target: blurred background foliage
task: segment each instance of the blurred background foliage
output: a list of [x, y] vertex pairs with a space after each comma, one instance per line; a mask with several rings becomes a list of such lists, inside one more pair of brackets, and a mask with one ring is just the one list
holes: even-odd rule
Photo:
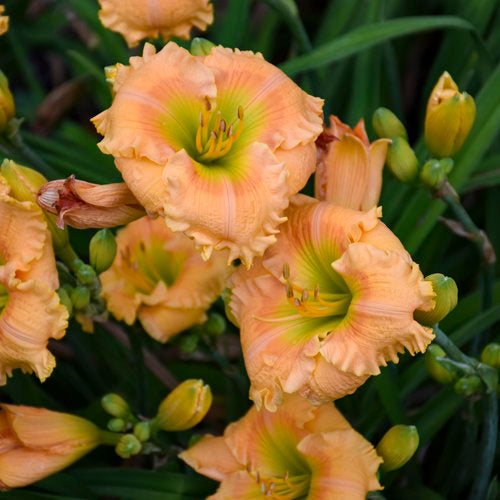
[[[500, 254], [500, 146], [497, 139], [500, 126], [500, 10], [498, 0], [421, 0], [417, 2], [394, 0], [296, 0], [303, 26], [290, 13], [291, 0], [214, 0], [216, 20], [205, 36], [216, 43], [262, 52], [267, 60], [283, 67], [304, 89], [325, 99], [325, 117], [332, 112], [352, 126], [363, 117], [372, 140], [371, 114], [379, 105], [390, 108], [403, 120], [420, 160], [426, 160], [422, 134], [426, 99], [442, 71], [449, 71], [460, 88], [474, 96], [477, 106], [476, 124], [457, 158], [450, 180], [477, 225], [484, 229]], [[111, 156], [102, 155], [96, 146], [98, 136], [88, 119], [110, 105], [111, 98], [102, 67], [127, 60], [131, 54], [120, 36], [101, 27], [96, 0], [5, 0], [6, 11], [11, 20], [9, 32], [0, 39], [0, 67], [10, 80], [19, 115], [23, 117], [22, 137], [31, 150], [46, 162], [46, 177], [57, 178], [75, 174], [80, 179], [101, 183], [121, 181]], [[34, 377], [17, 373], [0, 392], [1, 400], [74, 412], [105, 426], [106, 416], [98, 401], [103, 394], [113, 391], [125, 395], [137, 412], [150, 417], [161, 399], [176, 381], [199, 376], [212, 386], [215, 397], [213, 408], [195, 432], [220, 433], [226, 424], [242, 415], [249, 406], [248, 386], [235, 329], [229, 326], [217, 340], [202, 328], [185, 333], [166, 346], [159, 345], [138, 329], [108, 323], [98, 325], [94, 335], [85, 334], [72, 322], [64, 340], [50, 346], [58, 360], [57, 369], [42, 386]], [[337, 402], [357, 430], [375, 443], [391, 424], [416, 424], [422, 442], [417, 456], [402, 469], [384, 476], [384, 498], [427, 499], [464, 498], [476, 471], [482, 401], [468, 400], [430, 380], [421, 355], [416, 360], [405, 354], [398, 366], [390, 365], [351, 396]], [[387, 174], [383, 191], [384, 221], [396, 232], [426, 275], [439, 271], [456, 279], [460, 295], [459, 306], [440, 325], [468, 354], [478, 355], [477, 335], [486, 332], [491, 340], [500, 341], [500, 286], [498, 261], [494, 283], [482, 283], [481, 264], [474, 245], [452, 235], [439, 220], [448, 215], [443, 202], [431, 199], [428, 191], [403, 185]], [[216, 484], [193, 473], [173, 458], [137, 457], [123, 461], [109, 449], [99, 449], [72, 467], [27, 489], [0, 494], [4, 498], [33, 499], [119, 498], [149, 500], [200, 499], [213, 492]], [[85, 259], [92, 231], [72, 231], [74, 246]], [[174, 452], [187, 445], [192, 432], [173, 433], [168, 444]], [[36, 168], [29, 156], [2, 145], [0, 154]], [[492, 300], [481, 300], [482, 285], [492, 288]], [[223, 302], [217, 302], [212, 311], [224, 315]], [[494, 484], [490, 485], [490, 500], [496, 497]], [[500, 470], [498, 452], [494, 470]]]

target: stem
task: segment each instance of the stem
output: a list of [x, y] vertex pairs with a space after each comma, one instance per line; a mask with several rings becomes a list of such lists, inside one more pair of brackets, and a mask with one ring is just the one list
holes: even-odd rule
[[120, 440], [122, 436], [122, 434], [112, 432], [103, 430], [100, 430], [99, 435], [100, 440], [100, 444], [105, 445], [107, 445], [116, 446]]
[[131, 349], [134, 359], [135, 366], [137, 374], [136, 382], [137, 384], [137, 402], [140, 413], [144, 415], [148, 415], [148, 399], [146, 394], [147, 390], [147, 385], [145, 367], [141, 334], [135, 331], [127, 331], [130, 342]]
[[446, 353], [452, 360], [462, 363], [471, 367], [472, 367], [475, 371], [478, 365], [478, 362], [463, 353], [448, 337], [439, 327], [435, 326], [434, 328], [434, 332], [436, 336], [435, 341]]
[[469, 497], [470, 500], [485, 498], [490, 478], [492, 472], [495, 455], [497, 440], [499, 418], [498, 417], [498, 400], [496, 390], [486, 395], [485, 404], [485, 409], [483, 419], [483, 429], [481, 437], [480, 452], [478, 461], [477, 474], [473, 483]]

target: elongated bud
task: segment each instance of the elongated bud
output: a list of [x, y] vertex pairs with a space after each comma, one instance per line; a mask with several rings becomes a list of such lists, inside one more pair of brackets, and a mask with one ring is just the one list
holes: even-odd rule
[[453, 160], [450, 158], [444, 158], [440, 160], [432, 159], [426, 162], [422, 168], [420, 176], [421, 181], [430, 188], [436, 189], [446, 180], [453, 167]]
[[434, 299], [435, 305], [433, 309], [429, 311], [424, 311], [416, 310], [414, 313], [415, 320], [424, 325], [431, 326], [441, 321], [450, 312], [456, 307], [458, 300], [458, 290], [455, 281], [451, 278], [438, 273], [425, 277], [425, 280], [431, 282], [434, 291], [436, 295]]
[[393, 175], [399, 180], [404, 183], [409, 183], [415, 180], [418, 174], [419, 163], [413, 150], [405, 139], [401, 137], [395, 137], [389, 145], [387, 151], [386, 162]]
[[391, 139], [397, 137], [401, 137], [407, 141], [408, 137], [407, 132], [403, 124], [393, 112], [386, 108], [380, 107], [373, 113], [372, 122], [373, 128], [378, 137]]
[[459, 379], [455, 382], [454, 389], [457, 393], [465, 397], [469, 397], [480, 394], [482, 391], [482, 385], [481, 380], [478, 376], [472, 375], [474, 376], [466, 376]]
[[109, 414], [117, 418], [127, 419], [130, 414], [130, 410], [129, 406], [125, 400], [117, 394], [111, 393], [102, 397], [101, 402], [103, 409]]
[[147, 441], [150, 437], [151, 435], [151, 431], [149, 422], [140, 422], [136, 424], [135, 425], [133, 431], [134, 435], [139, 441], [143, 442]]
[[115, 451], [120, 457], [127, 459], [134, 455], [140, 453], [142, 446], [139, 440], [132, 434], [127, 434], [122, 436], [120, 440], [116, 446]]
[[198, 333], [187, 333], [181, 336], [180, 343], [180, 348], [184, 353], [188, 354], [192, 354], [197, 350], [200, 339]]
[[71, 300], [73, 304], [74, 309], [79, 310], [83, 309], [89, 304], [90, 300], [90, 292], [88, 288], [84, 286], [80, 285], [73, 289], [71, 296]]
[[211, 313], [208, 319], [205, 323], [205, 328], [208, 334], [214, 337], [218, 337], [224, 333], [226, 326], [226, 322], [224, 318], [219, 314], [215, 313]]
[[16, 112], [14, 100], [11, 91], [10, 91], [8, 79], [2, 71], [0, 71], [0, 131], [4, 131], [6, 127], [8, 122], [15, 116]]
[[191, 54], [195, 56], [204, 56], [209, 55], [213, 47], [215, 47], [215, 44], [204, 38], [196, 37], [192, 39], [190, 49]]
[[175, 388], [161, 403], [155, 420], [159, 428], [168, 431], [176, 431], [185, 430], [195, 426], [202, 420], [210, 408], [212, 401], [212, 394], [209, 386], [204, 384], [203, 380], [188, 379]]
[[500, 368], [500, 343], [489, 343], [483, 350], [481, 354], [481, 361], [486, 364], [492, 367], [496, 368]]
[[426, 366], [429, 373], [437, 382], [444, 384], [448, 384], [457, 379], [458, 375], [457, 371], [448, 366], [443, 365], [437, 358], [446, 356], [446, 354], [442, 348], [437, 345], [432, 344], [428, 346], [424, 358]]
[[453, 156], [460, 150], [471, 129], [475, 119], [476, 109], [474, 99], [467, 93], [460, 93], [458, 87], [448, 72], [444, 72], [438, 81], [432, 92], [428, 101], [425, 122], [425, 140], [428, 148], [432, 155], [440, 158]]
[[68, 311], [69, 316], [71, 316], [73, 308], [73, 304], [71, 300], [70, 296], [67, 291], [63, 288], [59, 288], [57, 291], [60, 301], [61, 304], [65, 306]]
[[112, 264], [117, 252], [117, 244], [113, 233], [108, 229], [102, 229], [93, 236], [90, 242], [89, 249], [90, 263], [97, 273], [100, 274], [108, 269]]
[[[10, 186], [10, 195], [20, 201], [28, 201], [36, 204], [36, 195], [41, 186], [45, 184], [47, 180], [44, 176], [35, 170], [18, 164], [11, 160], [5, 159], [0, 167], [0, 173]], [[69, 237], [67, 231], [57, 227], [56, 216], [44, 211], [44, 215], [47, 222], [48, 228], [51, 233], [53, 246], [56, 252], [69, 244]]]
[[419, 435], [416, 426], [397, 425], [388, 430], [376, 447], [377, 454], [381, 456], [384, 461], [381, 467], [386, 471], [392, 471], [400, 468], [410, 460], [418, 448], [419, 442]]
[[119, 432], [123, 431], [126, 427], [127, 424], [126, 421], [120, 418], [113, 418], [108, 421], [107, 426], [108, 429], [113, 432]]
[[90, 285], [95, 281], [96, 277], [96, 273], [90, 265], [83, 263], [78, 268], [76, 272], [76, 276], [79, 282], [85, 285]]

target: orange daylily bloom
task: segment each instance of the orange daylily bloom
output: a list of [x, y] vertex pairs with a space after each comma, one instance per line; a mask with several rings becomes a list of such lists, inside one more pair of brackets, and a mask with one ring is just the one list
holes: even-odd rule
[[135, 47], [143, 38], [156, 38], [161, 36], [166, 40], [176, 37], [189, 40], [191, 28], [195, 27], [203, 32], [213, 21], [213, 7], [209, 0], [165, 0], [152, 2], [148, 0], [99, 0], [100, 7], [99, 17], [103, 25], [110, 30], [120, 33], [125, 39], [129, 47]]
[[13, 369], [19, 368], [26, 372], [34, 372], [42, 381], [49, 376], [55, 365], [55, 359], [47, 349], [48, 338], [60, 339], [64, 334], [67, 324], [68, 313], [65, 307], [60, 304], [56, 290], [59, 285], [50, 233], [45, 219], [41, 210], [34, 202], [17, 200], [11, 196], [10, 187], [0, 175], [0, 226], [2, 230], [0, 234], [0, 384], [6, 384], [6, 375], [11, 376]]
[[64, 180], [57, 180], [48, 182], [41, 187], [37, 195], [37, 202], [39, 206], [48, 212], [57, 215], [57, 225], [62, 228], [67, 224], [78, 229], [113, 227], [126, 224], [143, 216], [144, 210], [132, 193], [124, 183], [117, 183], [105, 185], [99, 185], [78, 180], [73, 175]]
[[229, 248], [229, 260], [240, 258], [249, 267], [255, 255], [260, 255], [274, 242], [290, 197], [302, 188], [315, 168], [316, 156], [315, 140], [322, 131], [322, 100], [308, 95], [276, 67], [264, 60], [260, 54], [218, 47], [214, 47], [208, 56], [194, 56], [171, 41], [158, 54], [152, 45], [146, 44], [143, 56], [130, 58], [130, 66], [118, 66], [114, 86], [116, 94], [111, 108], [92, 119], [97, 129], [104, 137], [99, 146], [104, 153], [112, 154], [125, 182], [150, 215], [163, 215], [172, 230], [185, 232], [201, 247], [204, 258], [209, 259], [213, 249]]
[[154, 220], [148, 217], [144, 217], [129, 224], [118, 232], [117, 239], [118, 250], [113, 265], [106, 271], [100, 275], [102, 286], [102, 294], [106, 301], [109, 311], [118, 319], [132, 325], [137, 318], [149, 335], [161, 342], [165, 342], [174, 335], [205, 319], [205, 312], [224, 289], [225, 283], [233, 268], [226, 263], [227, 256], [222, 253], [217, 255], [209, 262], [205, 262], [196, 250], [193, 242], [183, 234], [172, 232], [161, 218]]
[[375, 208], [367, 212], [356, 211], [297, 195], [287, 213], [288, 221], [282, 227], [277, 243], [269, 248], [250, 271], [239, 269], [232, 278], [231, 310], [241, 327], [241, 341], [247, 369], [251, 382], [251, 397], [259, 408], [263, 406], [272, 411], [281, 403], [284, 393], [298, 393], [316, 403], [333, 400], [353, 392], [371, 375], [376, 375], [388, 361], [398, 362], [398, 354], [406, 348], [410, 353], [423, 352], [434, 337], [431, 329], [422, 326], [412, 318], [416, 309], [429, 310], [433, 305], [434, 291], [393, 233], [379, 219], [381, 211]]
[[376, 453], [372, 445], [356, 432], [331, 403], [316, 407], [298, 396], [287, 396], [282, 406], [274, 413], [264, 410], [258, 411], [255, 406], [241, 419], [227, 427], [222, 437], [207, 435], [192, 447], [178, 455], [199, 473], [221, 482], [219, 489], [208, 500], [238, 500], [271, 498], [321, 500], [365, 499], [367, 492], [382, 489], [375, 475], [382, 460]]
[[[0, 36], [4, 34], [8, 31], [9, 25], [9, 16], [0, 15]], [[3, 14], [5, 11], [5, 6], [1, 5], [0, 6], [0, 14]]]
[[100, 442], [100, 431], [94, 424], [82, 418], [72, 415], [48, 410], [44, 408], [37, 408], [24, 406], [1, 404], [0, 419], [0, 489], [4, 490], [28, 485], [55, 473], [67, 467], [97, 446]]
[[365, 128], [364, 122], [362, 118], [353, 130], [333, 115], [330, 118], [330, 128], [326, 130], [319, 145], [319, 149], [317, 171], [315, 175], [315, 195], [317, 199], [356, 210], [366, 211], [378, 205], [382, 186], [382, 172], [390, 139], [379, 139], [370, 144]]

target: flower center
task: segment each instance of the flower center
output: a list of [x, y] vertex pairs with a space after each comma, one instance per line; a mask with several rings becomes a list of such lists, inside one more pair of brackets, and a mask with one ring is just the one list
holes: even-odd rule
[[310, 484], [310, 474], [290, 475], [287, 471], [282, 478], [278, 477], [264, 478], [260, 477], [258, 471], [255, 475], [251, 474], [259, 485], [260, 488], [263, 494], [271, 499], [282, 500], [301, 500], [307, 498]]
[[340, 316], [346, 314], [350, 304], [352, 297], [350, 293], [327, 293], [320, 291], [319, 283], [315, 285], [314, 290], [311, 291], [293, 284], [290, 280], [290, 271], [289, 266], [286, 262], [283, 267], [283, 277], [286, 282], [286, 293], [288, 302], [304, 317], [318, 318], [328, 316]]
[[199, 114], [199, 124], [196, 135], [196, 149], [199, 155], [199, 162], [212, 162], [228, 154], [234, 144], [241, 134], [243, 127], [243, 118], [244, 112], [242, 106], [238, 106], [237, 118], [230, 125], [223, 119], [220, 111], [214, 112], [207, 97], [205, 100], [205, 110]]

